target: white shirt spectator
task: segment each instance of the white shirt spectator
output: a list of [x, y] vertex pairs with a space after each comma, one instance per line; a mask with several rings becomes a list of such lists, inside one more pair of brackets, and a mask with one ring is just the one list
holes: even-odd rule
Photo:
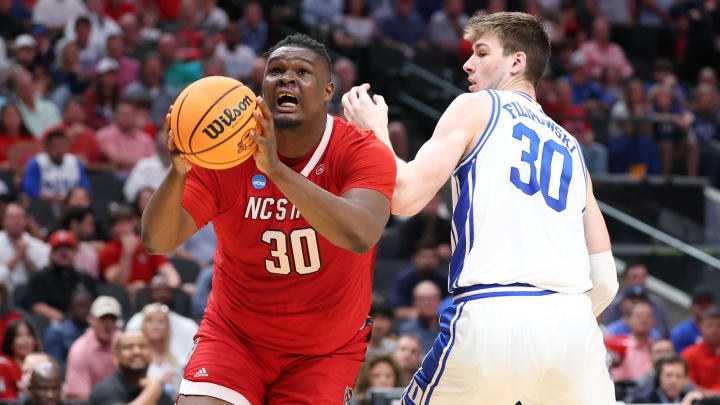
[[[185, 365], [189, 359], [192, 349], [194, 343], [193, 338], [198, 330], [198, 325], [194, 320], [180, 315], [170, 310], [169, 314], [171, 337], [170, 350], [182, 367]], [[129, 319], [126, 327], [126, 331], [138, 331], [141, 329], [143, 316], [141, 312], [138, 312]]]
[[314, 27], [325, 26], [332, 22], [343, 10], [344, 4], [344, 0], [302, 0], [302, 21], [308, 26]]
[[73, 19], [87, 10], [85, 6], [80, 0], [39, 0], [33, 8], [33, 12], [32, 23], [39, 24], [51, 29], [58, 29], [63, 28], [68, 20]]
[[123, 191], [126, 202], [133, 202], [137, 196], [138, 192], [143, 188], [150, 187], [156, 190], [162, 182], [166, 175], [169, 167], [165, 166], [157, 154], [146, 158], [140, 159], [132, 169], [125, 183]]
[[256, 55], [252, 48], [244, 44], [237, 44], [233, 50], [229, 50], [226, 43], [221, 43], [216, 46], [215, 57], [222, 59], [225, 63], [227, 72], [229, 76], [242, 79], [248, 78], [251, 76]]
[[[4, 230], [0, 232], [0, 282], [5, 283], [13, 289], [18, 285], [27, 283], [29, 278], [29, 274], [23, 262], [19, 261], [13, 269], [7, 268], [7, 263], [12, 259], [15, 254], [15, 247]], [[33, 263], [38, 271], [49, 264], [49, 259], [50, 247], [42, 241], [31, 236], [27, 233], [23, 233], [22, 238], [28, 245], [26, 255]]]
[[90, 184], [84, 167], [82, 163], [75, 155], [68, 153], [64, 154], [61, 164], [55, 164], [46, 152], [43, 152], [38, 154], [29, 161], [24, 175], [23, 184], [24, 191], [32, 198], [36, 198], [44, 196], [65, 196], [70, 189], [79, 186], [83, 187], [90, 193]]
[[358, 46], [365, 46], [369, 45], [375, 33], [376, 29], [375, 21], [370, 17], [360, 17], [349, 15], [340, 15], [336, 17], [335, 22], [346, 30], [355, 41]]
[[[108, 37], [113, 34], [123, 35], [119, 26], [113, 19], [103, 15], [99, 15], [89, 12], [83, 15], [90, 20], [91, 28], [90, 42], [102, 48], [106, 47]], [[64, 33], [64, 38], [68, 40], [72, 40], [76, 39], [75, 26], [76, 21], [79, 16], [75, 16], [69, 20], [65, 26]]]
[[200, 27], [204, 30], [214, 32], [220, 32], [224, 31], [227, 26], [229, 22], [229, 18], [226, 12], [222, 9], [218, 7], [212, 8], [212, 10], [200, 24]]

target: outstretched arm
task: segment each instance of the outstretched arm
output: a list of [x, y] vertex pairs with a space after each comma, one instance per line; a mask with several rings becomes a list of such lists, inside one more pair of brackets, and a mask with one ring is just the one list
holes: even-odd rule
[[390, 214], [390, 201], [384, 194], [373, 189], [363, 188], [352, 188], [337, 196], [315, 184], [280, 161], [278, 157], [276, 136], [272, 114], [261, 96], [257, 100], [262, 113], [254, 112], [254, 116], [262, 128], [262, 133], [253, 130], [250, 135], [258, 145], [254, 158], [258, 169], [265, 173], [280, 190], [302, 214], [302, 215], [314, 229], [333, 244], [356, 253], [365, 253], [378, 242]]
[[[432, 136], [420, 149], [412, 161], [406, 162], [396, 156], [397, 170], [397, 181], [391, 205], [392, 213], [402, 215], [414, 215], [423, 208], [446, 182], [463, 156], [470, 151], [487, 125], [491, 114], [492, 100], [487, 92], [461, 94], [457, 97], [447, 109], [439, 120]], [[392, 150], [387, 127], [387, 107], [382, 96], [375, 95], [372, 100], [367, 93], [369, 85], [365, 84], [354, 88], [343, 96], [343, 104], [347, 119], [361, 128], [373, 130], [378, 138]]]
[[193, 218], [182, 206], [182, 201], [186, 178], [193, 165], [178, 151], [174, 144], [169, 128], [170, 117], [168, 113], [163, 128], [167, 136], [167, 143], [171, 157], [171, 168], [163, 181], [151, 198], [143, 213], [142, 220], [142, 243], [146, 251], [151, 254], [167, 254], [173, 251], [197, 231], [197, 226]]

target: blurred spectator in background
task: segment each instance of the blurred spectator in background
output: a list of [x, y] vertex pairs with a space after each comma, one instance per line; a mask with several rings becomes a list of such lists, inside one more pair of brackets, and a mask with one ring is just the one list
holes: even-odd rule
[[78, 243], [73, 265], [77, 270], [86, 274], [95, 279], [99, 279], [99, 264], [98, 253], [93, 242], [96, 238], [95, 229], [95, 222], [96, 218], [95, 211], [91, 208], [72, 207], [68, 210], [62, 219], [62, 228], [67, 230], [74, 236]]
[[396, 0], [393, 14], [380, 21], [379, 25], [382, 36], [382, 41], [385, 46], [397, 49], [402, 52], [406, 57], [410, 57], [414, 54], [414, 49], [425, 44], [424, 36], [425, 28], [425, 23], [420, 15], [413, 7], [413, 0]]
[[138, 79], [129, 85], [125, 90], [125, 95], [127, 99], [137, 99], [143, 97], [148, 97], [151, 101], [151, 105], [149, 115], [151, 121], [157, 128], [161, 127], [169, 106], [175, 101], [175, 94], [171, 88], [165, 84], [163, 66], [159, 54], [150, 53], [144, 60], [142, 65], [141, 74]]
[[156, 43], [162, 34], [162, 30], [158, 26], [158, 22], [159, 16], [155, 9], [146, 7], [142, 12], [140, 16], [140, 28], [139, 32], [140, 40], [147, 43]]
[[64, 42], [72, 41], [77, 45], [78, 51], [78, 58], [81, 69], [85, 72], [93, 72], [98, 63], [106, 52], [106, 42], [93, 42], [92, 37], [92, 27], [90, 19], [82, 14], [76, 19], [74, 27], [75, 32], [74, 39], [62, 38], [57, 44], [56, 49], [63, 46]]
[[195, 262], [201, 269], [212, 264], [216, 247], [216, 235], [212, 223], [209, 223], [194, 234], [173, 253], [173, 257], [180, 257]]
[[13, 42], [13, 62], [20, 65], [28, 71], [33, 72], [36, 53], [36, 41], [30, 34], [20, 34]]
[[716, 301], [713, 289], [709, 286], [701, 285], [694, 288], [692, 292], [692, 302], [690, 308], [691, 316], [675, 326], [671, 335], [671, 339], [677, 352], [682, 353], [685, 348], [701, 341], [702, 334], [700, 328], [701, 321], [703, 313], [716, 305]]
[[[87, 8], [87, 12], [80, 14], [89, 20], [91, 29], [91, 33], [90, 42], [102, 47], [104, 47], [110, 35], [119, 35], [121, 32], [119, 25], [115, 21], [104, 14], [103, 6], [104, 0], [86, 0], [85, 4]], [[70, 40], [76, 39], [75, 25], [77, 17], [69, 19], [65, 25], [64, 32], [64, 37]]]
[[23, 362], [21, 369], [21, 380], [19, 384], [20, 391], [18, 397], [22, 399], [29, 397], [29, 393], [28, 388], [30, 384], [30, 381], [34, 367], [42, 363], [54, 361], [52, 357], [46, 353], [41, 351], [37, 351], [28, 354]]
[[[641, 263], [633, 263], [628, 265], [622, 275], [622, 283], [625, 290], [620, 294], [616, 298], [603, 314], [603, 320], [606, 325], [618, 319], [622, 316], [620, 304], [623, 300], [634, 297], [643, 298], [647, 300], [652, 304], [655, 321], [655, 326], [662, 337], [668, 337], [670, 330], [667, 314], [662, 299], [656, 295], [650, 294], [646, 290], [648, 271], [647, 267]], [[632, 288], [635, 286], [643, 287], [642, 289]]]
[[[96, 71], [97, 75], [93, 83], [87, 90], [84, 96], [84, 103], [86, 114], [86, 123], [90, 126], [97, 129], [109, 124], [113, 117], [113, 112], [119, 104], [121, 95], [117, 74], [118, 68], [118, 64], [114, 59], [108, 58], [103, 58], [97, 65]], [[102, 140], [98, 139], [102, 144]]]
[[399, 386], [400, 376], [400, 368], [390, 355], [386, 355], [367, 356], [367, 359], [360, 369], [352, 398], [360, 405], [371, 405], [368, 390], [372, 388], [391, 388]]
[[23, 318], [22, 316], [18, 311], [13, 310], [9, 302], [10, 293], [6, 284], [1, 282], [0, 283], [0, 346], [1, 348], [6, 328], [9, 323], [15, 320]]
[[686, 348], [682, 353], [683, 358], [688, 362], [688, 374], [694, 385], [707, 395], [720, 395], [720, 374], [718, 371], [720, 368], [720, 308], [716, 307], [712, 307], [704, 312], [701, 318], [700, 328], [702, 335], [702, 341]]
[[400, 378], [396, 385], [400, 386], [407, 386], [420, 365], [422, 356], [424, 355], [420, 338], [415, 335], [401, 335], [398, 339], [395, 349], [392, 354], [392, 357], [398, 365], [400, 369]]
[[439, 268], [439, 262], [436, 243], [422, 243], [417, 249], [412, 257], [412, 265], [399, 273], [395, 277], [392, 296], [392, 304], [395, 312], [395, 316], [400, 319], [414, 319], [418, 316], [418, 312], [417, 308], [412, 306], [413, 298], [413, 291], [416, 285], [425, 280], [429, 280], [433, 282], [441, 289], [446, 288], [447, 282], [447, 271]]
[[54, 131], [62, 131], [69, 140], [70, 144], [69, 152], [78, 157], [88, 169], [101, 169], [107, 165], [103, 161], [104, 157], [96, 138], [95, 131], [84, 123], [85, 117], [85, 111], [83, 107], [83, 100], [79, 97], [73, 97], [68, 99], [64, 106], [61, 124], [47, 129], [44, 137]]
[[179, 287], [180, 277], [171, 263], [163, 255], [148, 255], [145, 251], [136, 230], [138, 223], [138, 217], [127, 207], [121, 206], [111, 213], [109, 220], [111, 229], [112, 238], [99, 253], [101, 272], [105, 281], [127, 287], [131, 294], [147, 286], [155, 274], [161, 274], [165, 276], [169, 285], [173, 288]]
[[650, 344], [652, 340], [650, 333], [654, 323], [652, 306], [648, 302], [640, 301], [633, 304], [630, 310], [628, 318], [628, 325], [631, 333], [627, 336], [624, 345], [628, 348], [620, 365], [611, 370], [611, 374], [613, 381], [623, 381], [634, 380], [644, 375], [652, 369], [652, 364], [650, 358]]
[[343, 56], [333, 63], [333, 73], [330, 77], [335, 85], [335, 90], [329, 106], [329, 113], [342, 116], [343, 112], [343, 108], [341, 104], [341, 99], [343, 95], [356, 85], [357, 77], [357, 71], [354, 63], [349, 59]]
[[322, 28], [324, 31], [330, 24], [343, 10], [343, 0], [302, 0], [301, 11], [302, 22], [305, 26], [312, 29]]
[[592, 38], [581, 45], [579, 49], [588, 59], [592, 78], [596, 80], [599, 79], [605, 70], [613, 68], [618, 69], [622, 78], [628, 78], [632, 76], [633, 72], [633, 68], [629, 61], [623, 49], [617, 44], [610, 41], [610, 26], [607, 20], [600, 18], [596, 18], [593, 24]]
[[136, 200], [138, 192], [142, 189], [147, 188], [157, 189], [166, 175], [170, 162], [166, 136], [163, 131], [156, 132], [155, 142], [156, 154], [152, 156], [141, 159], [135, 164], [126, 181], [123, 188], [123, 194], [126, 201], [131, 202]]
[[239, 80], [244, 81], [252, 75], [252, 65], [256, 55], [254, 50], [249, 46], [242, 43], [242, 32], [240, 28], [237, 24], [229, 24], [225, 30], [223, 39], [215, 48], [214, 56], [224, 61], [226, 70], [229, 76], [233, 77]]
[[[170, 334], [170, 352], [181, 366], [185, 365], [192, 351], [194, 336], [197, 332], [198, 326], [196, 322], [175, 312], [170, 309], [168, 316], [171, 333]], [[166, 280], [163, 276], [159, 275], [154, 277], [148, 289], [148, 303], [162, 305], [172, 309], [173, 289], [168, 284]], [[142, 330], [143, 315], [141, 312], [134, 314], [127, 323], [126, 331]]]
[[67, 21], [85, 12], [86, 8], [82, 1], [76, 0], [38, 0], [33, 7], [33, 11], [32, 22], [46, 27], [57, 32], [61, 32]]
[[118, 21], [122, 31], [122, 36], [124, 44], [124, 54], [129, 56], [138, 60], [143, 60], [146, 54], [155, 48], [155, 43], [158, 41], [149, 41], [145, 40], [140, 37], [140, 24], [138, 20], [138, 17], [130, 13], [126, 13]]
[[421, 339], [423, 353], [427, 353], [432, 347], [436, 337], [439, 332], [439, 309], [442, 299], [441, 289], [432, 281], [426, 280], [417, 284], [413, 290], [413, 307], [418, 315], [415, 319], [411, 319], [400, 325], [398, 332], [400, 334], [411, 334], [419, 336]]
[[[401, 245], [395, 253], [401, 257], [405, 257], [413, 255], [419, 245], [434, 245], [438, 253], [438, 260], [449, 261], [450, 241], [450, 232], [451, 227], [449, 219], [449, 213], [439, 193], [416, 215], [412, 217], [400, 225], [399, 230], [401, 237]], [[446, 291], [447, 279], [441, 285], [441, 290]], [[443, 274], [447, 276], [447, 270], [443, 270]], [[439, 263], [434, 266], [439, 267]], [[443, 292], [443, 296], [448, 295]]]
[[163, 391], [163, 381], [148, 375], [148, 368], [151, 362], [151, 352], [149, 343], [144, 335], [139, 332], [127, 332], [118, 339], [116, 355], [116, 367], [110, 370], [112, 374], [94, 387], [88, 405], [124, 404], [159, 405], [169, 405], [173, 403], [169, 396]]
[[673, 62], [664, 58], [658, 58], [653, 63], [651, 81], [646, 84], [646, 91], [650, 91], [654, 85], [660, 85], [664, 86], [670, 90], [672, 95], [672, 110], [678, 110], [687, 108], [687, 94], [683, 87], [679, 82], [677, 76], [675, 75]]
[[29, 397], [17, 405], [71, 405], [61, 399], [61, 395], [62, 387], [64, 380], [59, 366], [50, 360], [37, 365], [32, 369], [28, 387]]
[[577, 51], [571, 55], [570, 64], [570, 74], [566, 77], [572, 88], [573, 92], [573, 104], [583, 106], [587, 109], [590, 114], [601, 114], [609, 109], [614, 100], [607, 96], [597, 82], [592, 79], [592, 64], [587, 60], [587, 56], [579, 51]]
[[711, 185], [717, 185], [720, 154], [711, 144], [720, 141], [720, 113], [718, 113], [720, 105], [720, 97], [718, 93], [718, 89], [714, 85], [703, 83], [696, 88], [693, 98], [692, 109], [694, 116], [692, 126], [692, 130], [698, 141], [700, 158], [700, 174], [708, 177]]
[[124, 90], [130, 83], [135, 82], [138, 78], [140, 70], [140, 62], [133, 58], [129, 57], [124, 54], [124, 46], [122, 36], [118, 33], [114, 33], [107, 36], [106, 44], [107, 46], [107, 56], [115, 60], [118, 65], [118, 82], [121, 90]]
[[632, 0], [586, 0], [585, 5], [593, 17], [593, 18], [597, 18], [601, 17], [608, 21], [612, 26], [623, 26], [627, 27], [633, 24], [635, 20], [636, 8], [636, 3]]
[[653, 122], [653, 131], [657, 140], [660, 153], [662, 174], [668, 175], [672, 172], [675, 161], [679, 158], [684, 161], [688, 175], [696, 176], [698, 171], [698, 142], [696, 137], [689, 131], [692, 124], [692, 114], [679, 108], [673, 108], [671, 88], [664, 85], [653, 85], [648, 94], [653, 111], [651, 115]]
[[373, 294], [369, 316], [373, 318], [373, 327], [369, 343], [367, 349], [366, 357], [389, 354], [393, 352], [396, 345], [395, 341], [388, 337], [391, 331], [393, 316], [392, 309], [387, 302], [384, 297]]
[[[648, 295], [644, 288], [639, 286], [634, 286], [624, 290], [620, 304], [621, 318], [607, 324], [607, 332], [612, 336], [621, 336], [631, 333], [631, 329], [629, 325], [629, 318], [631, 315], [631, 310], [635, 303], [642, 302], [651, 304], [648, 299]], [[650, 332], [651, 337], [655, 339], [663, 337], [659, 331], [653, 327]]]
[[27, 211], [23, 206], [17, 203], [8, 203], [5, 208], [0, 236], [0, 282], [7, 283], [8, 287], [12, 290], [18, 285], [26, 283], [33, 272], [46, 266], [49, 262], [50, 247], [40, 240], [31, 236], [25, 231], [28, 224]]
[[147, 372], [148, 376], [160, 379], [163, 383], [167, 394], [174, 398], [178, 393], [183, 374], [184, 366], [171, 350], [171, 338], [174, 334], [169, 319], [169, 309], [166, 305], [158, 303], [153, 303], [145, 306], [141, 312], [142, 320], [141, 330], [143, 334], [147, 339], [151, 354], [151, 362]]
[[118, 320], [122, 318], [122, 310], [120, 304], [116, 299], [109, 296], [99, 296], [93, 302], [90, 308], [89, 327], [72, 345], [68, 353], [66, 381], [63, 390], [63, 396], [71, 400], [83, 402], [87, 401], [94, 386], [112, 373], [115, 368], [115, 361], [114, 354], [117, 340], [120, 334], [117, 324]]
[[[652, 341], [650, 344], [650, 361], [654, 366], [662, 358], [676, 355], [676, 352], [671, 341], [667, 339], [658, 339]], [[650, 371], [635, 380], [635, 388], [632, 390], [637, 394], [650, 392], [657, 388], [657, 373], [655, 368], [653, 367]]]
[[266, 46], [268, 35], [268, 25], [264, 20], [261, 6], [257, 1], [251, 0], [246, 3], [242, 18], [238, 23], [241, 30], [243, 43], [249, 46], [254, 50], [256, 54], [261, 54], [266, 50]]
[[338, 14], [335, 18], [335, 28], [332, 36], [334, 44], [341, 48], [348, 49], [358, 47], [364, 47], [368, 46], [377, 34], [377, 27], [374, 18], [371, 17], [367, 8], [363, 0], [344, 0], [343, 14]]
[[431, 17], [427, 26], [427, 36], [430, 44], [442, 50], [449, 51], [457, 51], [463, 36], [463, 31], [469, 20], [468, 16], [463, 13], [464, 6], [462, 0], [444, 0], [442, 9], [435, 12]]
[[155, 155], [155, 146], [151, 138], [137, 127], [136, 107], [129, 100], [120, 100], [116, 108], [113, 123], [97, 131], [97, 139], [104, 154], [113, 165], [117, 174], [124, 177], [128, 175], [137, 162], [143, 158]]
[[69, 153], [70, 141], [61, 130], [57, 130], [47, 134], [44, 139], [45, 151], [38, 154], [28, 162], [23, 181], [23, 191], [32, 199], [38, 198], [54, 203], [61, 203], [71, 188], [79, 186], [90, 192], [90, 184], [82, 161], [76, 156]]
[[199, 6], [196, 10], [200, 12], [201, 15], [199, 23], [201, 29], [210, 34], [220, 33], [226, 30], [229, 24], [229, 18], [226, 12], [217, 6], [217, 0], [196, 0], [196, 4]]
[[174, 93], [178, 93], [188, 84], [200, 78], [202, 73], [202, 66], [196, 63], [186, 63], [178, 57], [177, 41], [175, 36], [171, 34], [163, 34], [158, 42], [157, 49], [164, 67], [164, 76], [165, 82], [171, 88]]
[[21, 115], [23, 122], [32, 135], [37, 139], [41, 137], [44, 131], [49, 127], [58, 124], [61, 118], [56, 106], [52, 102], [42, 98], [36, 93], [35, 85], [32, 74], [26, 71], [18, 70], [13, 75], [12, 82], [19, 99], [18, 104], [18, 109]]
[[19, 109], [17, 104], [9, 103], [4, 105], [0, 111], [0, 167], [11, 170], [14, 174], [20, 178], [24, 169], [26, 162], [38, 152], [38, 142], [30, 132], [24, 123]]
[[720, 66], [720, 31], [716, 28], [720, 26], [720, 9], [716, 1], [685, 1], [678, 5], [679, 11], [689, 20], [689, 30], [686, 45], [685, 58], [685, 68], [687, 76], [691, 77], [695, 77], [700, 69], [705, 66]]
[[51, 67], [50, 74], [56, 86], [52, 94], [52, 100], [58, 107], [66, 105], [68, 99], [73, 96], [83, 94], [90, 84], [92, 72], [82, 67], [80, 63], [78, 52], [78, 44], [74, 41], [68, 41], [60, 47], [55, 65]]
[[5, 331], [2, 348], [2, 355], [0, 355], [0, 400], [12, 400], [17, 398], [19, 390], [19, 384], [21, 380], [21, 368], [27, 355], [33, 352], [41, 350], [42, 346], [33, 327], [26, 321], [21, 318], [10, 323]]
[[77, 271], [73, 265], [75, 255], [77, 248], [77, 242], [73, 234], [65, 230], [54, 231], [48, 240], [51, 247], [50, 265], [46, 268], [36, 272], [30, 277], [27, 291], [24, 298], [23, 305], [26, 309], [47, 318], [53, 322], [61, 322], [70, 306], [72, 292], [82, 285], [94, 296], [96, 292], [96, 281], [88, 275]]
[[[684, 400], [685, 396], [689, 393], [690, 389], [687, 384], [688, 382], [688, 366], [684, 359], [677, 355], [671, 355], [667, 357], [661, 358], [654, 364], [655, 372], [657, 376], [656, 384], [648, 391], [638, 394], [631, 403], [677, 403], [690, 404], [690, 401], [686, 402]], [[696, 398], [697, 394], [693, 394], [691, 398]]]
[[64, 319], [61, 322], [53, 323], [48, 327], [43, 338], [43, 347], [46, 352], [57, 360], [61, 365], [65, 365], [71, 346], [88, 329], [88, 318], [93, 298], [89, 290], [83, 287], [78, 287], [69, 295], [70, 299], [70, 304]]

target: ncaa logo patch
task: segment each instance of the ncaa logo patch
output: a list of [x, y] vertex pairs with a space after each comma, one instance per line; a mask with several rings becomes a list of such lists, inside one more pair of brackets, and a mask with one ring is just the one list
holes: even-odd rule
[[262, 189], [266, 186], [267, 182], [266, 178], [261, 174], [256, 174], [256, 175], [252, 177], [251, 181], [252, 187], [258, 190]]

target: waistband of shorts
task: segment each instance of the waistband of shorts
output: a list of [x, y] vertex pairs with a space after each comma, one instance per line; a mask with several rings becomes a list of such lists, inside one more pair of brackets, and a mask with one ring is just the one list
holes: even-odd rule
[[526, 283], [515, 283], [506, 285], [500, 284], [482, 284], [465, 287], [455, 288], [453, 292], [453, 302], [457, 303], [466, 301], [486, 298], [512, 296], [543, 296], [558, 293], [554, 291], [542, 289]]

